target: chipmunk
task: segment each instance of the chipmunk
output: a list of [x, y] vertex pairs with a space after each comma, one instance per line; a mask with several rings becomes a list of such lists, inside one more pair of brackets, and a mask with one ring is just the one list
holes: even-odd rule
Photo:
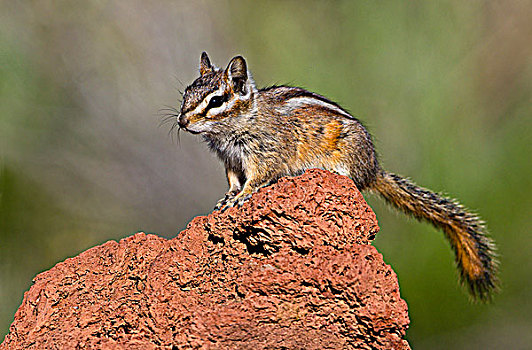
[[483, 221], [454, 200], [415, 185], [412, 181], [385, 171], [380, 167], [371, 137], [361, 122], [337, 104], [320, 95], [298, 87], [278, 86], [257, 89], [242, 55], [232, 58], [225, 70], [212, 65], [207, 54], [203, 52], [200, 59], [200, 77], [185, 89], [177, 121], [179, 128], [194, 134], [201, 134], [211, 150], [224, 162], [229, 188], [228, 192], [217, 204], [215, 209], [224, 209], [241, 204], [260, 188], [274, 182], [283, 176], [296, 176], [311, 168], [319, 168], [350, 177], [359, 190], [375, 191], [391, 204], [418, 219], [426, 220], [442, 230], [452, 246], [462, 281], [466, 283], [472, 296], [480, 300], [489, 300], [498, 283], [497, 276], [498, 264], [493, 241], [489, 237]]

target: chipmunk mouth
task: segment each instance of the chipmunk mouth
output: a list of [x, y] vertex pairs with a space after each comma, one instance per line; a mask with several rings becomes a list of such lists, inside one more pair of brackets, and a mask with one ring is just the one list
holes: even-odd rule
[[186, 122], [185, 122], [180, 118], [178, 118], [178, 122], [179, 128], [180, 129], [193, 134], [199, 134], [200, 132], [201, 131], [196, 131], [189, 128], [190, 123]]
[[186, 126], [181, 126], [179, 127], [180, 129], [192, 134], [200, 134], [201, 132], [202, 131], [197, 131], [189, 128]]
[[192, 134], [198, 134], [202, 133], [200, 131], [196, 131], [189, 129], [188, 130], [186, 127], [182, 129], [184, 129], [184, 130]]

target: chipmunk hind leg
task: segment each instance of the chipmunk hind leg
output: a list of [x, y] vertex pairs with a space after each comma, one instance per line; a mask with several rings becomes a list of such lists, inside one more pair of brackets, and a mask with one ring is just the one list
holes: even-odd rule
[[366, 130], [358, 123], [348, 123], [343, 126], [343, 130], [339, 135], [338, 148], [342, 157], [338, 161], [336, 167], [338, 174], [349, 176], [354, 182], [357, 187], [361, 191], [373, 186], [377, 179], [377, 175], [381, 172], [376, 153], [370, 137]]

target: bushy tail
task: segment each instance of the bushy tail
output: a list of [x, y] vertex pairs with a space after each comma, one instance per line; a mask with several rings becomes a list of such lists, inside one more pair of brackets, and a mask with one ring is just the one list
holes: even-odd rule
[[498, 287], [497, 271], [498, 267], [494, 243], [490, 238], [482, 220], [477, 216], [469, 212], [455, 200], [447, 198], [423, 188], [419, 187], [409, 180], [394, 174], [382, 171], [378, 176], [373, 188], [377, 191], [391, 204], [418, 219], [423, 219], [429, 221], [435, 226], [443, 230], [455, 253], [456, 261], [461, 275], [462, 281], [466, 283], [472, 296], [483, 301], [490, 300], [493, 291]]

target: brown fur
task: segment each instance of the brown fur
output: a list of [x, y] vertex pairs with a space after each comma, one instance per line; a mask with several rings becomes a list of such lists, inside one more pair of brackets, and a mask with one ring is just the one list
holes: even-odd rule
[[282, 176], [299, 174], [310, 168], [320, 168], [350, 176], [360, 190], [375, 190], [396, 207], [417, 218], [426, 220], [444, 231], [455, 253], [462, 280], [467, 283], [472, 295], [482, 300], [487, 300], [497, 285], [497, 265], [495, 249], [481, 220], [467, 211], [457, 202], [417, 186], [408, 180], [384, 171], [380, 168], [370, 135], [361, 123], [338, 105], [322, 96], [299, 88], [283, 86], [275, 86], [258, 90], [250, 77], [245, 60], [240, 56], [233, 58], [225, 70], [214, 67], [204, 52], [200, 61], [200, 77], [186, 88], [179, 118], [179, 127], [196, 134], [201, 134], [210, 147], [224, 163], [230, 188], [225, 197], [219, 201], [216, 208], [224, 209], [242, 203], [259, 188], [275, 181]]

